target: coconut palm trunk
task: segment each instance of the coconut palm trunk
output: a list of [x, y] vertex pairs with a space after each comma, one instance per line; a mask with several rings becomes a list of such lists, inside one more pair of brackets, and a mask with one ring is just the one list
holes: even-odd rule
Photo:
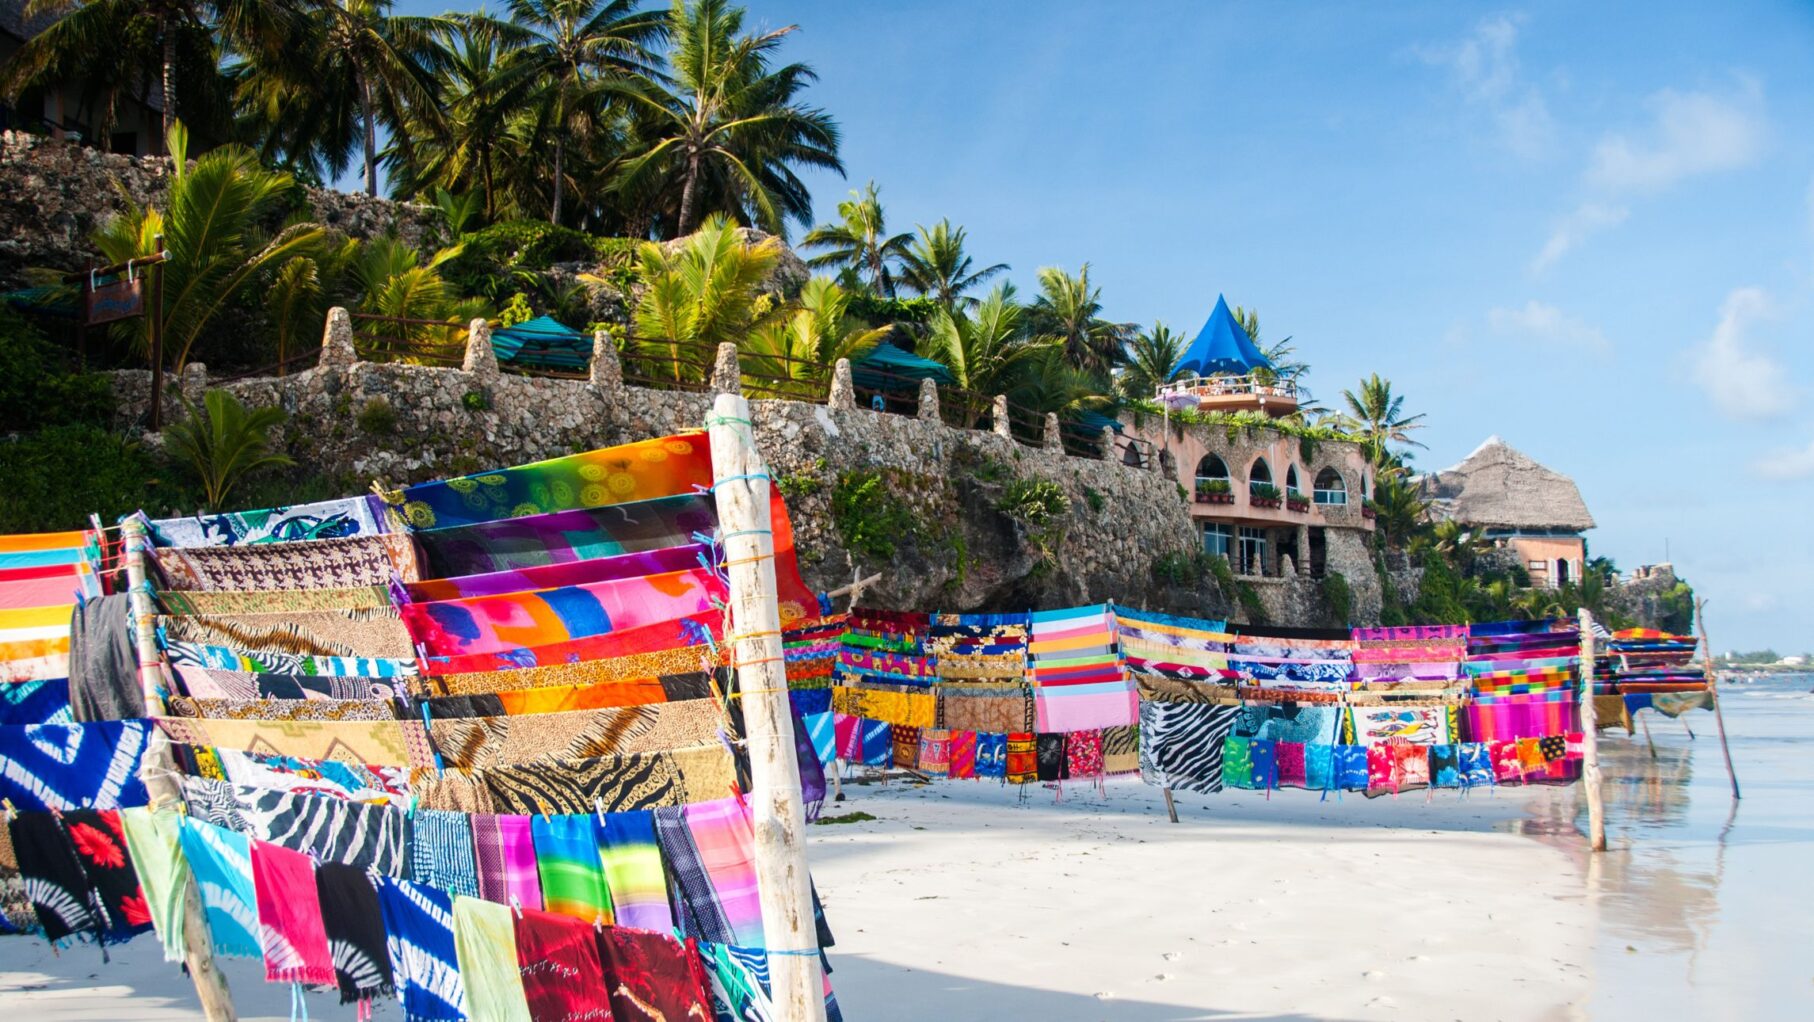
[[689, 157], [686, 180], [684, 185], [678, 224], [678, 236], [686, 236], [691, 232], [696, 194], [696, 190], [700, 167], [700, 157], [696, 149]]
[[376, 197], [377, 176], [376, 159], [376, 121], [372, 88], [369, 78], [361, 74], [358, 85], [359, 85], [364, 125], [364, 147], [366, 191], [369, 197]]
[[161, 81], [163, 94], [162, 101], [162, 123], [164, 136], [167, 140], [171, 128], [176, 119], [175, 69], [176, 55], [176, 47], [174, 33], [167, 19], [159, 28], [162, 34]]

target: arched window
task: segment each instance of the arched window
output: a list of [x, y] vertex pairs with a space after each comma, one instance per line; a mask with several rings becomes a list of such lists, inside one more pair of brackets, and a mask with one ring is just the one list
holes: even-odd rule
[[1333, 467], [1325, 467], [1316, 477], [1314, 487], [1314, 500], [1317, 504], [1328, 505], [1346, 505], [1349, 500], [1344, 478]]
[[1196, 488], [1200, 492], [1205, 489], [1205, 484], [1218, 481], [1225, 487], [1229, 480], [1229, 472], [1226, 465], [1220, 457], [1214, 454], [1206, 454], [1199, 462], [1195, 471]]
[[1571, 563], [1566, 559], [1558, 559], [1556, 563], [1556, 574], [1555, 579], [1558, 586], [1567, 585], [1570, 581], [1570, 573]]
[[1272, 474], [1269, 465], [1264, 458], [1257, 458], [1249, 470], [1249, 484], [1250, 494], [1262, 488], [1272, 488]]
[[1285, 483], [1285, 489], [1288, 495], [1301, 496], [1301, 490], [1298, 473], [1294, 464], [1288, 467]]
[[1144, 461], [1142, 453], [1136, 444], [1128, 442], [1125, 447], [1123, 458], [1124, 465], [1132, 467], [1144, 467]]

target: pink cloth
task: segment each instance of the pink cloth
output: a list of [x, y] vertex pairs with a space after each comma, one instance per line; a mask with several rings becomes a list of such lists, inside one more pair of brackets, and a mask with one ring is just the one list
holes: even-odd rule
[[684, 807], [684, 820], [698, 850], [700, 862], [710, 881], [721, 911], [734, 936], [734, 943], [747, 947], [765, 947], [756, 874], [753, 861], [753, 829], [749, 809], [736, 798], [690, 804]]
[[311, 860], [306, 855], [253, 839], [250, 857], [255, 890], [259, 940], [269, 982], [288, 982], [332, 986], [336, 981]]

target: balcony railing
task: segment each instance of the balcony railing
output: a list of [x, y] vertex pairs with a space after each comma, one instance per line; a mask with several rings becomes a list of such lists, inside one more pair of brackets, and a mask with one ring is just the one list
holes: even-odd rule
[[1177, 407], [1206, 402], [1215, 403], [1215, 399], [1249, 397], [1283, 399], [1294, 403], [1306, 396], [1292, 380], [1262, 377], [1252, 374], [1241, 376], [1191, 376], [1160, 386], [1156, 392], [1156, 400]]

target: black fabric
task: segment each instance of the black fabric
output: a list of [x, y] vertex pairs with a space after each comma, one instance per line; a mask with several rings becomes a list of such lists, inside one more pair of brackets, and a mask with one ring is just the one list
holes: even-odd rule
[[10, 825], [10, 834], [21, 873], [45, 937], [53, 942], [78, 934], [98, 937], [100, 924], [94, 909], [93, 891], [69, 837], [55, 815], [48, 813], [29, 812], [16, 814]]
[[1068, 778], [1068, 767], [1065, 754], [1065, 735], [1061, 733], [1039, 733], [1036, 737], [1037, 774], [1039, 781], [1056, 781]]
[[[659, 680], [663, 688], [666, 699], [671, 702], [712, 697], [711, 676], [702, 671], [659, 676]], [[719, 669], [727, 674], [729, 669]]]
[[115, 810], [78, 809], [64, 812], [63, 823], [101, 914], [100, 929], [105, 943], [119, 943], [152, 929], [150, 913], [128, 851], [119, 812]]
[[432, 718], [445, 719], [506, 716], [501, 699], [495, 694], [468, 695], [436, 697], [420, 700]]
[[394, 994], [394, 985], [379, 898], [366, 870], [333, 862], [317, 865], [316, 879], [324, 926], [332, 957], [342, 1004]]
[[75, 607], [72, 613], [69, 664], [70, 709], [77, 722], [134, 719], [146, 717], [144, 697], [138, 679], [130, 599], [125, 593], [91, 598]]

